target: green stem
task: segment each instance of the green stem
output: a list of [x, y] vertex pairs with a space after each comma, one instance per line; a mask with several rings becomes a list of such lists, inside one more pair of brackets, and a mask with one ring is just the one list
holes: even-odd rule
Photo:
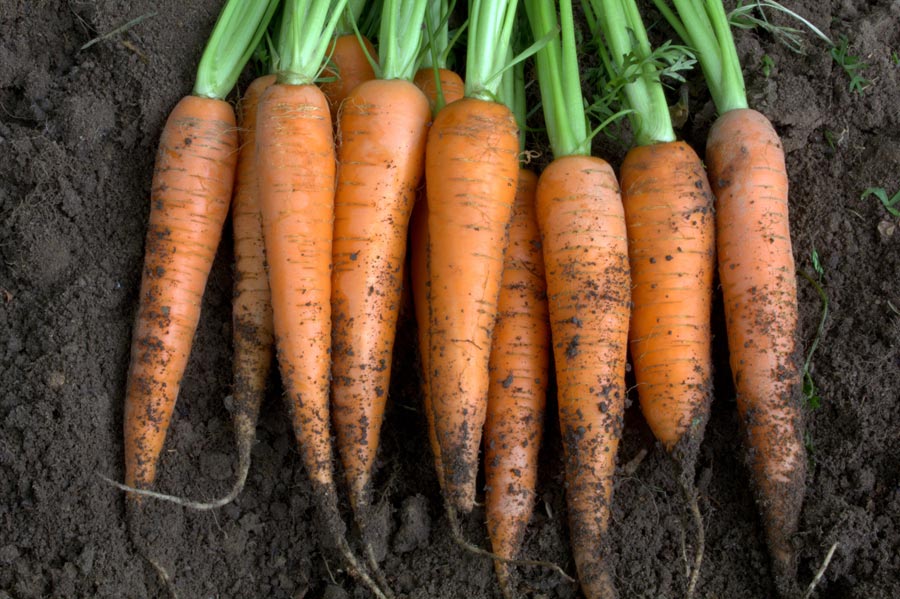
[[426, 25], [425, 46], [420, 62], [420, 68], [433, 68], [442, 69], [447, 67], [447, 58], [450, 44], [449, 33], [449, 10], [447, 0], [429, 0], [426, 10], [425, 21]]
[[216, 99], [224, 99], [235, 85], [242, 70], [256, 49], [278, 4], [278, 0], [228, 0], [214, 27], [199, 64], [193, 94], [198, 96]]
[[278, 82], [283, 84], [302, 85], [313, 84], [323, 67], [324, 60], [335, 29], [348, 0], [301, 0], [285, 0], [278, 45], [279, 65]]
[[727, 16], [721, 0], [673, 0], [678, 15], [676, 16], [664, 0], [653, 0], [659, 10], [685, 42], [695, 50], [710, 91], [719, 113], [723, 114], [729, 111], [748, 107], [741, 68]]
[[[582, 93], [575, 41], [571, 0], [560, 0], [561, 34], [553, 35], [549, 40], [536, 54], [538, 77], [548, 136], [556, 158], [573, 155], [590, 155], [590, 140]], [[526, 9], [535, 40], [543, 38], [560, 28], [553, 0], [525, 0]]]
[[356, 30], [356, 25], [359, 21], [367, 0], [347, 0], [346, 6], [335, 30], [335, 35], [339, 36], [346, 35], [354, 35]]
[[517, 0], [469, 0], [469, 25], [467, 51], [465, 90], [466, 96], [491, 101], [496, 101], [503, 72], [508, 65], [507, 52], [510, 43], [516, 15]]
[[382, 79], [400, 79], [411, 80], [415, 74], [422, 46], [425, 12], [428, 0], [384, 0], [379, 39], [379, 54]]
[[[676, 139], [671, 122], [668, 105], [655, 63], [649, 59], [652, 52], [635, 0], [591, 0], [610, 51], [611, 59], [620, 75], [626, 68], [626, 57], [632, 55], [640, 66], [640, 72], [636, 78], [623, 84], [626, 103], [631, 110], [629, 114], [635, 132], [636, 144], [643, 145], [672, 141]], [[610, 73], [614, 78], [617, 73]]]

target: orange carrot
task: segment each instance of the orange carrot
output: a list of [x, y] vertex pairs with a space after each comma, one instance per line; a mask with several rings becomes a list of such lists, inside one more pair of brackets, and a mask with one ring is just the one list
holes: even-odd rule
[[338, 121], [338, 112], [344, 101], [355, 88], [363, 82], [375, 79], [375, 72], [369, 58], [376, 56], [376, 50], [372, 43], [366, 38], [362, 38], [363, 45], [354, 33], [337, 36], [329, 48], [330, 62], [334, 68], [330, 66], [323, 71], [322, 77], [331, 80], [321, 83], [320, 87], [327, 97], [332, 119], [335, 125]]
[[[382, 79], [364, 82], [349, 94], [340, 113], [339, 135], [342, 139], [338, 155], [340, 167], [335, 202], [332, 289], [333, 338], [332, 355], [332, 387], [333, 417], [338, 445], [349, 487], [351, 503], [360, 522], [367, 520], [368, 489], [378, 445], [390, 378], [392, 353], [398, 315], [409, 220], [417, 189], [424, 175], [424, 152], [430, 113], [426, 96], [410, 80], [413, 74], [412, 64], [419, 45], [424, 2], [413, 0], [411, 16], [396, 0], [385, 0], [381, 31], [397, 30], [399, 52], [382, 56]], [[407, 22], [388, 25], [402, 14], [407, 16]]]
[[198, 322], [202, 297], [230, 204], [238, 144], [235, 116], [231, 105], [221, 100], [187, 96], [172, 110], [161, 135], [151, 194], [151, 205], [139, 306], [134, 332], [125, 406], [125, 485], [141, 489], [149, 488], [154, 483], [157, 466]]
[[497, 0], [493, 2], [471, 2], [467, 54], [466, 97], [442, 108], [429, 131], [426, 155], [429, 245], [427, 271], [430, 278], [428, 384], [435, 431], [440, 450], [444, 497], [456, 538], [460, 539], [456, 512], [469, 513], [474, 503], [480, 441], [484, 424], [489, 383], [488, 367], [509, 224], [518, 180], [518, 141], [516, 120], [508, 107], [495, 101], [501, 83], [496, 75], [505, 66], [512, 28], [503, 25], [514, 21], [516, 0]]
[[[429, 242], [428, 231], [428, 213], [427, 194], [424, 187], [419, 194], [410, 219], [410, 273], [411, 287], [419, 340], [420, 358], [422, 365], [424, 410], [429, 427], [429, 438], [438, 473], [443, 471], [434, 425], [429, 390], [428, 378], [429, 374], [428, 361], [430, 343], [429, 304], [429, 290], [430, 284], [427, 268], [427, 259]], [[447, 85], [442, 85], [443, 96], [446, 104], [463, 98], [462, 80], [456, 73], [442, 68], [441, 72], [441, 82], [447, 81]], [[430, 84], [434, 81], [434, 69], [421, 69], [416, 73], [415, 82], [425, 94], [433, 111], [438, 100], [438, 87]], [[443, 476], [438, 476], [438, 483], [443, 485]], [[425, 71], [430, 77], [422, 76]], [[460, 85], [454, 85], [454, 81], [458, 81]]]
[[246, 480], [258, 416], [272, 362], [274, 341], [271, 301], [266, 267], [256, 168], [256, 131], [257, 106], [261, 95], [275, 80], [274, 74], [257, 78], [246, 90], [241, 100], [240, 151], [238, 158], [232, 214], [234, 241], [235, 269], [233, 323], [234, 426], [239, 455], [238, 478], [233, 491], [229, 494], [232, 498], [239, 494]]
[[680, 466], [687, 486], [693, 487], [694, 464], [709, 413], [712, 380], [710, 319], [715, 250], [712, 194], [700, 159], [688, 145], [682, 142], [666, 142], [634, 147], [627, 155], [621, 169], [621, 183], [629, 241], [629, 252], [633, 284], [633, 307], [630, 332], [631, 352], [642, 410], [651, 429]]
[[558, 409], [566, 466], [566, 491], [571, 544], [582, 590], [587, 599], [605, 599], [617, 596], [607, 561], [607, 532], [611, 506], [616, 457], [623, 424], [628, 323], [630, 318], [631, 288], [625, 220], [619, 187], [611, 167], [604, 160], [590, 156], [589, 127], [583, 109], [571, 0], [560, 0], [560, 26], [553, 1], [525, 0], [535, 40], [561, 29], [561, 39], [555, 36], [537, 54], [537, 68], [547, 130], [555, 158], [540, 176], [537, 191], [537, 215], [546, 272], [549, 311], [558, 391]]
[[574, 155], [556, 159], [541, 175], [537, 191], [537, 211], [545, 263], [553, 347], [557, 375], [559, 416], [566, 461], [567, 498], [571, 541], [582, 589], [588, 598], [614, 597], [613, 580], [604, 559], [605, 536], [608, 524], [617, 450], [623, 423], [625, 392], [625, 364], [630, 301], [630, 282], [624, 216], [619, 191], [612, 168], [599, 158]]
[[[549, 368], [550, 336], [544, 269], [540, 238], [535, 213], [535, 197], [537, 177], [533, 172], [523, 169], [519, 173], [518, 190], [509, 232], [509, 246], [506, 253], [490, 360], [490, 382], [485, 430], [486, 518], [493, 551], [504, 558], [515, 558], [521, 546], [534, 506], [539, 447], [541, 443]], [[494, 561], [501, 588], [507, 593], [508, 566], [504, 562]]]
[[312, 7], [301, 28], [297, 22], [303, 15], [300, 0], [289, 0], [285, 6], [279, 52], [283, 61], [278, 80], [265, 91], [259, 103], [257, 121], [257, 174], [279, 367], [296, 436], [324, 525], [325, 535], [332, 538], [353, 572], [379, 597], [386, 596], [363, 569], [347, 544], [344, 525], [340, 518], [333, 470], [329, 403], [331, 335], [331, 278], [336, 164], [330, 111], [326, 97], [313, 82], [335, 24], [335, 14], [343, 9], [344, 1], [312, 0], [325, 5]]
[[425, 94], [429, 99], [432, 111], [436, 110], [438, 102], [438, 79], [440, 83], [440, 90], [443, 95], [444, 104], [448, 104], [464, 96], [464, 83], [461, 77], [453, 71], [445, 68], [438, 69], [436, 76], [434, 68], [422, 68], [417, 71], [414, 82]]
[[515, 120], [507, 106], [475, 98], [464, 98], [445, 107], [437, 116], [429, 133], [426, 155], [426, 174], [429, 214], [429, 233], [428, 272], [430, 276], [430, 303], [429, 392], [443, 465], [444, 490], [449, 507], [468, 513], [473, 505], [481, 434], [484, 423], [489, 382], [488, 365], [501, 278], [507, 228], [516, 191], [518, 146]]
[[797, 529], [805, 489], [806, 454], [802, 436], [802, 416], [799, 403], [800, 379], [797, 339], [798, 312], [796, 282], [788, 215], [788, 183], [781, 141], [765, 116], [747, 108], [725, 112], [714, 124], [708, 138], [706, 154], [713, 189], [717, 198], [717, 228], [720, 277], [724, 299], [731, 367], [737, 393], [738, 410], [744, 422], [750, 452], [749, 457], [778, 585], [789, 594], [796, 568], [791, 538]]
[[229, 0], [223, 9], [201, 59], [193, 94], [181, 100], [170, 114], [161, 135], [151, 191], [151, 204], [139, 305], [134, 331], [125, 403], [124, 426], [125, 454], [125, 485], [133, 489], [147, 489], [155, 482], [156, 470], [199, 318], [201, 300], [230, 204], [236, 166], [238, 139], [233, 107], [222, 99], [229, 93], [249, 56], [248, 48], [256, 47], [276, 6], [267, 0]]
[[696, 8], [677, 5], [680, 21], [662, 0], [656, 2], [674, 28], [696, 52], [719, 115], [707, 139], [706, 156], [710, 182], [716, 197], [716, 229], [719, 272], [724, 300], [731, 368], [748, 451], [748, 459], [771, 557], [776, 588], [783, 597], [796, 596], [796, 562], [792, 539], [797, 530], [805, 490], [806, 460], [800, 399], [801, 379], [797, 340], [798, 303], [788, 212], [788, 180], [781, 141], [766, 117], [748, 107], [741, 68], [725, 9], [721, 2], [706, 2]]

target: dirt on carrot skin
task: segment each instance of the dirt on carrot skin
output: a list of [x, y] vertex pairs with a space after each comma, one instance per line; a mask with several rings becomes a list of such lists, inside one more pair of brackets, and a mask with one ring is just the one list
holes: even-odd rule
[[[123, 497], [94, 474], [123, 478], [122, 410], [133, 321], [137, 304], [155, 150], [167, 113], [192, 85], [194, 70], [221, 3], [215, 0], [192, 2], [102, 0], [96, 3], [3, 3], [0, 19], [0, 256], [0, 597], [164, 597], [153, 570], [137, 556], [128, 538]], [[831, 310], [812, 372], [823, 406], [805, 413], [810, 460], [807, 491], [796, 541], [801, 585], [810, 581], [832, 543], [840, 543], [819, 587], [821, 599], [888, 599], [900, 595], [900, 413], [895, 409], [900, 376], [900, 222], [874, 198], [858, 199], [865, 187], [900, 188], [900, 68], [891, 57], [900, 47], [900, 13], [891, 1], [785, 2], [832, 36], [848, 34], [852, 51], [871, 66], [862, 74], [874, 82], [862, 95], [849, 94], [847, 78], [821, 43], [811, 41], [807, 56], [792, 54], [765, 35], [737, 34], [752, 106], [769, 116], [783, 138], [791, 184], [791, 221], [797, 267], [812, 274], [811, 251], [819, 253]], [[195, 513], [164, 504], [148, 504], [149, 547], [169, 570], [182, 597], [278, 597], [369, 596], [345, 571], [335, 551], [320, 537], [312, 492], [300, 459], [276, 379], [263, 407], [248, 485], [234, 504], [213, 513]], [[407, 314], [397, 338], [392, 384], [373, 497], [385, 535], [383, 568], [397, 593], [413, 598], [499, 598], [491, 563], [458, 549], [450, 537], [430, 454], [417, 373], [415, 328]], [[698, 461], [697, 479], [706, 531], [706, 553], [697, 596], [735, 599], [771, 597], [768, 558], [743, 456], [725, 342], [720, 296], [714, 304], [715, 398]], [[157, 489], [207, 500], [228, 490], [237, 465], [230, 416], [223, 400], [231, 391], [232, 238], [228, 227], [211, 275], [195, 345], [160, 465]], [[693, 548], [692, 527], [681, 502], [676, 476], [644, 423], [632, 389], [610, 524], [610, 562], [621, 597], [681, 597]], [[568, 542], [561, 447], [555, 401], [551, 395], [533, 519], [526, 534], [522, 557], [555, 561], [574, 574]], [[681, 133], [700, 154], [715, 111], [697, 79], [691, 79], [690, 117]], [[544, 569], [522, 568], [517, 583], [534, 597], [575, 598], [578, 591]], [[799, 277], [801, 348], [808, 349], [820, 316], [819, 295]], [[477, 507], [464, 523], [465, 537], [487, 547], [483, 508]], [[81, 52], [82, 44], [152, 10], [158, 14]], [[596, 151], [619, 165], [628, 145], [599, 138]], [[767, 78], [761, 68], [766, 54], [775, 62]]]

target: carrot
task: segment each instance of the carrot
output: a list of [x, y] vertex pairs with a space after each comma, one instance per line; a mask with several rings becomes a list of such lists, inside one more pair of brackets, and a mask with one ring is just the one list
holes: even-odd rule
[[[558, 410], [565, 457], [566, 492], [571, 543], [582, 590], [588, 599], [615, 597], [614, 581], [606, 563], [606, 535], [610, 512], [616, 456], [623, 424], [627, 335], [631, 296], [625, 220], [619, 189], [613, 170], [604, 160], [590, 156], [590, 139], [583, 105], [577, 61], [571, 0], [560, 0], [562, 40], [556, 35], [537, 53], [538, 76], [548, 134], [555, 159], [541, 174], [537, 189], [537, 215], [546, 272], [548, 300], [558, 391]], [[552, 0], [525, 0], [535, 39], [540, 39], [557, 28], [556, 13]]]
[[[426, 96], [411, 82], [420, 43], [425, 0], [385, 0], [381, 24], [381, 63], [379, 79], [362, 83], [347, 97], [340, 112], [338, 161], [340, 165], [334, 208], [332, 294], [332, 404], [336, 439], [350, 493], [351, 505], [367, 546], [371, 478], [378, 447], [390, 380], [392, 355], [398, 317], [409, 220], [417, 189], [423, 179], [425, 142], [431, 114]], [[371, 567], [375, 568], [374, 554], [370, 554]]]
[[[263, 0], [249, 2], [230, 0], [223, 10], [201, 60], [193, 95], [183, 98], [172, 111], [161, 134], [151, 193], [151, 204], [139, 305], [135, 326], [126, 395], [124, 422], [125, 454], [125, 486], [145, 490], [154, 484], [158, 463], [199, 318], [201, 300], [229, 208], [235, 172], [238, 144], [234, 110], [223, 98], [228, 94], [268, 23], [276, 4]], [[131, 492], [128, 497], [136, 501], [139, 495]]]
[[664, 2], [656, 1], [660, 9], [687, 44], [695, 48], [719, 115], [708, 136], [706, 154], [710, 181], [717, 200], [716, 225], [719, 273], [724, 300], [731, 368], [748, 451], [747, 455], [771, 556], [776, 587], [783, 596], [791, 596], [796, 588], [796, 560], [791, 540], [797, 529], [805, 489], [806, 461], [800, 400], [800, 371], [796, 339], [798, 315], [796, 282], [788, 215], [788, 181], [780, 139], [766, 117], [748, 107], [739, 61], [724, 8], [720, 2], [676, 1], [680, 21]]
[[653, 53], [635, 0], [592, 1], [588, 22], [598, 22], [609, 49], [610, 79], [625, 70], [630, 59], [643, 63], [641, 75], [625, 83], [621, 90], [622, 102], [630, 111], [636, 144], [627, 154], [621, 168], [621, 185], [628, 233], [633, 303], [629, 337], [636, 381], [642, 411], [649, 426], [673, 460], [696, 530], [695, 555], [685, 594], [689, 599], [694, 593], [704, 553], [705, 537], [694, 485], [695, 462], [709, 415], [712, 393], [712, 369], [710, 320], [715, 250], [713, 198], [702, 163], [688, 144], [677, 141], [656, 63], [668, 53], [674, 65], [682, 49], [666, 45]]
[[[490, 382], [487, 413], [484, 432], [486, 489], [486, 521], [494, 553], [511, 561], [519, 553], [527, 526], [533, 512], [539, 448], [541, 444], [549, 369], [550, 335], [541, 242], [535, 214], [536, 174], [520, 166], [517, 191], [509, 232], [509, 244], [504, 260], [502, 281], [489, 365]], [[524, 63], [520, 63], [505, 73], [501, 85], [501, 98], [512, 106], [520, 131], [520, 153], [525, 156], [524, 126], [526, 117]], [[493, 565], [504, 597], [513, 597], [509, 579], [509, 562], [496, 560]]]
[[329, 404], [331, 333], [331, 294], [332, 236], [336, 167], [331, 119], [327, 99], [313, 83], [345, 0], [289, 0], [285, 5], [278, 51], [281, 69], [277, 81], [264, 92], [259, 102], [257, 121], [257, 174], [279, 367], [301, 455], [316, 496], [325, 534], [331, 537], [352, 571], [378, 597], [386, 596], [359, 563], [347, 543], [339, 511], [333, 470]]
[[[510, 228], [510, 241], [504, 261], [504, 269], [489, 367], [490, 382], [485, 430], [486, 518], [493, 551], [502, 557], [513, 558], [518, 554], [534, 505], [539, 447], [541, 443], [549, 368], [550, 336], [542, 253], [534, 206], [537, 177], [533, 172], [523, 169], [519, 172], [518, 191]], [[495, 570], [505, 595], [509, 596], [507, 563], [495, 561]]]
[[322, 74], [323, 81], [320, 85], [328, 100], [333, 123], [337, 126], [339, 110], [344, 101], [355, 88], [363, 82], [375, 79], [376, 75], [372, 62], [377, 56], [375, 46], [364, 36], [357, 36], [353, 25], [360, 17], [365, 4], [365, 0], [348, 0], [346, 8], [336, 31], [337, 37], [331, 42], [327, 51], [328, 63]]
[[494, 101], [499, 83], [494, 75], [505, 60], [516, 0], [471, 0], [466, 86], [467, 96], [442, 108], [429, 131], [426, 153], [426, 178], [429, 213], [428, 272], [430, 279], [428, 383], [434, 425], [442, 463], [443, 492], [455, 533], [455, 512], [468, 513], [473, 508], [479, 451], [489, 384], [488, 365], [502, 272], [507, 229], [516, 192], [518, 144], [516, 122], [509, 108]]
[[[428, 381], [429, 372], [428, 363], [430, 342], [429, 305], [429, 290], [430, 284], [427, 267], [427, 259], [429, 242], [427, 193], [424, 185], [420, 190], [414, 206], [409, 225], [410, 235], [409, 243], [410, 261], [410, 286], [418, 334], [423, 385], [423, 401], [428, 427], [429, 439], [438, 474], [443, 471], [433, 418]], [[464, 96], [464, 85], [460, 76], [447, 68], [446, 60], [451, 48], [448, 32], [448, 8], [446, 0], [429, 3], [426, 9], [426, 27], [428, 35], [428, 52], [424, 52], [423, 65], [414, 76], [414, 82], [427, 98], [433, 114], [445, 105], [460, 99]], [[443, 476], [438, 476], [438, 483], [443, 486]], [[438, 74], [436, 79], [435, 68]]]
[[260, 407], [272, 363], [274, 342], [271, 301], [266, 268], [256, 169], [256, 129], [257, 107], [261, 95], [275, 80], [275, 75], [268, 75], [255, 79], [244, 93], [241, 104], [242, 120], [240, 126], [241, 147], [238, 160], [232, 211], [235, 263], [233, 322], [234, 429], [239, 453], [237, 481], [229, 496], [220, 501], [226, 502], [241, 493], [249, 471], [250, 457]]

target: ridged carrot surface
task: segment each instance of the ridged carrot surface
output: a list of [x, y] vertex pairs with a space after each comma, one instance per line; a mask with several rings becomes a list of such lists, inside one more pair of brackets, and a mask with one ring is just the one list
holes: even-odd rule
[[484, 423], [489, 383], [488, 366], [509, 223], [518, 180], [518, 148], [517, 127], [511, 111], [501, 104], [477, 99], [466, 98], [447, 105], [436, 117], [429, 134], [426, 155], [426, 176], [429, 212], [430, 342], [428, 363], [430, 371], [429, 385], [436, 435], [440, 448], [446, 497], [451, 507], [466, 513], [473, 507], [478, 467], [478, 453]]
[[606, 561], [606, 542], [617, 450], [622, 431], [625, 396], [625, 371], [631, 290], [625, 222], [619, 187], [611, 167], [601, 159], [577, 155], [557, 159], [540, 175], [537, 192], [537, 216], [540, 229], [546, 274], [549, 311], [558, 390], [558, 406], [566, 469], [566, 490], [571, 542], [582, 590], [589, 599], [615, 597], [615, 588]]
[[425, 144], [430, 115], [427, 99], [413, 83], [399, 79], [366, 81], [349, 94], [341, 110], [339, 132], [342, 139], [338, 155], [340, 165], [335, 203], [332, 287], [333, 344], [332, 349], [332, 397], [335, 431], [354, 509], [363, 508], [378, 446], [390, 380], [392, 353], [398, 318], [409, 221], [417, 191], [424, 174]]
[[317, 494], [335, 501], [329, 409], [331, 330], [331, 281], [335, 175], [336, 164], [330, 115], [325, 95], [316, 86], [275, 84], [267, 89], [260, 101], [257, 122], [257, 172], [278, 359], [287, 400], [302, 457]]
[[630, 330], [631, 353], [642, 411], [654, 434], [693, 480], [694, 463], [708, 417], [712, 391], [711, 335], [710, 326], [713, 277], [715, 265], [715, 230], [713, 198], [702, 163], [694, 151], [685, 142], [669, 142], [634, 147], [627, 155], [621, 167], [621, 185], [628, 233], [633, 305]]
[[161, 135], [152, 184], [151, 203], [139, 304], [133, 338], [125, 404], [124, 425], [126, 471], [125, 485], [142, 489], [152, 486], [198, 322], [204, 289], [219, 243], [231, 200], [238, 144], [234, 111], [229, 103], [219, 100], [190, 96], [182, 99], [171, 112]]
[[[537, 177], [533, 172], [522, 169], [519, 174], [518, 191], [510, 225], [509, 244], [505, 257], [497, 320], [494, 332], [489, 367], [490, 381], [487, 415], [484, 429], [487, 525], [494, 553], [506, 558], [516, 558], [534, 508], [539, 448], [542, 440], [550, 357], [550, 330], [543, 259], [535, 205]], [[494, 561], [501, 588], [505, 588], [508, 575], [508, 564]]]
[[267, 275], [258, 188], [256, 157], [256, 126], [258, 102], [263, 92], [275, 82], [275, 75], [269, 75], [255, 79], [244, 93], [240, 103], [241, 118], [239, 132], [240, 141], [232, 211], [235, 267], [234, 282], [233, 327], [234, 424], [239, 455], [239, 478], [246, 477], [258, 416], [273, 358], [274, 346], [271, 300]]
[[[420, 191], [410, 219], [410, 277], [415, 317], [416, 319], [424, 386], [423, 395], [423, 403], [429, 430], [429, 439], [438, 474], [443, 471], [435, 429], [430, 397], [428, 379], [429, 373], [428, 362], [430, 343], [429, 301], [430, 287], [427, 262], [429, 241], [428, 230], [428, 213], [427, 194], [424, 188]], [[448, 81], [448, 85], [442, 89], [446, 104], [461, 99], [464, 95], [464, 88], [461, 78], [454, 72], [441, 68], [441, 81]], [[425, 94], [433, 111], [437, 98], [437, 88], [434, 84], [433, 69], [422, 69], [417, 72], [414, 82]], [[443, 477], [438, 475], [438, 482], [443, 486]], [[425, 71], [430, 76], [424, 76]]]
[[749, 446], [749, 457], [763, 520], [779, 586], [792, 585], [796, 566], [791, 540], [797, 529], [805, 486], [806, 453], [803, 441], [798, 347], [796, 342], [798, 313], [796, 278], [788, 215], [788, 183], [781, 141], [766, 117], [754, 110], [743, 109], [726, 112], [714, 124], [709, 135], [706, 153], [711, 185], [718, 201], [716, 218], [719, 272], [724, 300], [731, 368], [737, 393], [737, 402]]

